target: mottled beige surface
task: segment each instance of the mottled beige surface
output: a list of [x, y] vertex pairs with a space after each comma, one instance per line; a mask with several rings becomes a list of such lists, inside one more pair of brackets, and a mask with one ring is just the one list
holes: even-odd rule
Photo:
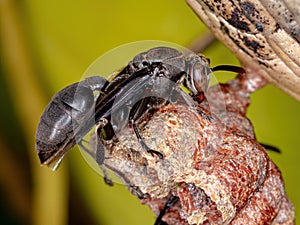
[[271, 0], [258, 1], [260, 0], [235, 0], [231, 1], [227, 0], [219, 0], [215, 1], [205, 0], [187, 0], [188, 3], [205, 24], [211, 29], [215, 36], [231, 49], [240, 60], [246, 70], [249, 68], [264, 77], [270, 82], [295, 98], [300, 101], [300, 5], [300, 1], [296, 0], [283, 1]]

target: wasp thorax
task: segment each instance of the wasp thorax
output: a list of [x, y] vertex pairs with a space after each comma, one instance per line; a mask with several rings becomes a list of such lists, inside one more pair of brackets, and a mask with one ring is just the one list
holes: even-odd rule
[[150, 68], [160, 66], [164, 68], [167, 74], [179, 74], [179, 73], [184, 71], [184, 56], [181, 52], [176, 49], [168, 47], [157, 47], [149, 50], [145, 52], [141, 53], [134, 57], [132, 61], [133, 66], [138, 70], [142, 69], [143, 68]]

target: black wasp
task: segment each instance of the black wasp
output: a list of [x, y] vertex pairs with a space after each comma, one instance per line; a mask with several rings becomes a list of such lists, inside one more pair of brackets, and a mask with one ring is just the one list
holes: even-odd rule
[[[196, 98], [203, 94], [208, 88], [211, 72], [219, 70], [224, 70], [242, 73], [244, 72], [242, 68], [233, 66], [219, 66], [212, 68], [209, 67], [209, 60], [202, 56], [190, 53], [184, 53], [172, 48], [166, 47], [156, 47], [135, 56], [131, 62], [120, 72], [116, 76], [112, 77], [109, 81], [102, 77], [90, 77], [80, 82], [68, 86], [56, 94], [52, 99], [42, 114], [36, 133], [36, 148], [41, 164], [48, 165], [61, 160], [65, 153], [75, 145], [78, 144], [85, 148], [82, 143], [84, 137], [96, 124], [96, 147], [94, 157], [100, 166], [104, 163], [104, 150], [101, 142], [101, 138], [110, 139], [128, 122], [133, 129], [143, 149], [162, 160], [164, 156], [157, 150], [150, 149], [144, 142], [139, 133], [136, 124], [136, 120], [149, 108], [158, 107], [169, 102], [178, 102], [185, 101], [184, 96], [177, 93], [182, 93], [180, 86], [182, 85], [189, 91], [189, 95]], [[161, 218], [159, 218], [156, 223], [157, 225]]]
[[[174, 83], [176, 87], [166, 87], [160, 86], [158, 93], [168, 94], [173, 90], [182, 84], [189, 90], [192, 97], [200, 95], [207, 90], [209, 83], [209, 78], [212, 71], [221, 70], [227, 70], [237, 72], [243, 72], [242, 68], [233, 66], [220, 66], [213, 68], [209, 68], [209, 62], [205, 57], [194, 54], [185, 54], [175, 49], [166, 47], [157, 47], [136, 56], [122, 71], [112, 78], [110, 82], [104, 78], [97, 76], [87, 78], [80, 82], [69, 85], [55, 95], [47, 106], [42, 115], [36, 133], [36, 149], [39, 157], [42, 164], [48, 165], [60, 158], [77, 143], [81, 143], [82, 139], [92, 128], [96, 124], [100, 128], [107, 128], [107, 133], [112, 132], [109, 128], [112, 111], [123, 107], [129, 103], [123, 103], [127, 100], [139, 95], [146, 96], [144, 92], [149, 92], [149, 96], [153, 94], [153, 87], [157, 87], [156, 84], [167, 79]], [[135, 121], [144, 111], [150, 104], [158, 104], [159, 101], [152, 97], [147, 97], [137, 102], [131, 110], [129, 119], [138, 138], [145, 150], [162, 158], [164, 157], [157, 151], [149, 149], [142, 141], [136, 128]], [[94, 92], [98, 92], [98, 96], [95, 97]], [[105, 159], [101, 156], [100, 163]], [[125, 115], [119, 115], [120, 119]], [[110, 136], [113, 134], [106, 134]]]

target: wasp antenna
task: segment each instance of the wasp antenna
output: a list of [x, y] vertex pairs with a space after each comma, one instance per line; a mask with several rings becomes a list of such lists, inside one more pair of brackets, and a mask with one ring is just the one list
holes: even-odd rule
[[239, 74], [244, 75], [246, 73], [244, 69], [241, 67], [230, 65], [218, 65], [220, 66], [216, 66], [210, 69], [214, 72], [217, 71], [224, 71], [235, 72]]

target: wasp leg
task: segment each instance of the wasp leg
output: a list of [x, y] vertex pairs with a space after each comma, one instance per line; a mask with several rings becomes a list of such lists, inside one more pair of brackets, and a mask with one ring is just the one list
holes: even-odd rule
[[278, 148], [274, 146], [263, 143], [258, 143], [265, 148], [267, 150], [273, 151], [274, 152], [281, 153], [281, 150]]
[[163, 159], [163, 154], [158, 151], [154, 150], [150, 148], [149, 148], [140, 135], [138, 130], [136, 126], [136, 124], [134, 120], [132, 120], [131, 123], [139, 143], [141, 144], [142, 148], [146, 150], [147, 152], [152, 154], [153, 155], [155, 154], [156, 155], [161, 159]]
[[98, 122], [97, 122], [95, 130], [96, 144], [96, 153], [95, 157], [96, 161], [99, 165], [102, 165], [104, 161], [105, 156], [105, 152], [104, 147], [101, 141], [101, 132], [103, 128], [108, 122], [106, 119], [102, 119]]
[[152, 154], [153, 156], [156, 155], [161, 159], [163, 159], [163, 154], [158, 151], [152, 149], [147, 146], [147, 145], [142, 138], [140, 134], [136, 125], [136, 120], [144, 111], [146, 104], [147, 106], [148, 101], [147, 97], [146, 99], [141, 100], [134, 109], [133, 116], [130, 120], [130, 122], [134, 130], [136, 136], [143, 149], [147, 151], [147, 152]]
[[149, 197], [149, 196], [148, 194], [144, 194], [139, 188], [140, 187], [131, 184], [130, 186], [129, 184], [129, 187], [131, 191], [131, 193], [135, 195], [140, 199], [145, 199]]
[[[101, 152], [97, 150], [100, 148], [99, 147], [99, 145], [97, 148], [96, 157], [95, 159], [98, 164], [100, 168], [103, 173], [104, 177], [104, 181], [107, 185], [112, 186], [113, 186], [113, 182], [108, 178], [108, 174], [107, 171], [103, 165], [98, 163], [99, 159], [100, 157], [101, 159], [101, 154], [97, 154]], [[86, 140], [83, 140], [78, 143], [78, 144], [80, 147], [94, 158], [95, 157], [91, 150], [85, 147], [82, 143], [82, 142]], [[102, 145], [103, 150], [104, 152], [104, 149]]]
[[104, 181], [107, 185], [112, 186], [113, 186], [114, 183], [108, 177], [108, 173], [104, 166], [105, 152], [104, 146], [103, 145], [101, 141], [101, 131], [103, 128], [108, 122], [106, 119], [100, 119], [99, 122], [97, 122], [95, 130], [96, 144], [96, 148], [95, 159], [100, 168], [103, 173], [104, 177]]
[[108, 173], [106, 169], [103, 165], [99, 165], [101, 170], [102, 170], [102, 171], [104, 175], [104, 182], [109, 186], [113, 186], [114, 184], [112, 180], [108, 178]]
[[168, 209], [176, 203], [179, 199], [177, 196], [171, 195], [170, 197], [165, 204], [163, 208], [160, 212], [160, 213], [155, 222], [154, 225], [161, 225], [166, 224], [166, 223], [162, 221], [162, 218], [165, 214]]

